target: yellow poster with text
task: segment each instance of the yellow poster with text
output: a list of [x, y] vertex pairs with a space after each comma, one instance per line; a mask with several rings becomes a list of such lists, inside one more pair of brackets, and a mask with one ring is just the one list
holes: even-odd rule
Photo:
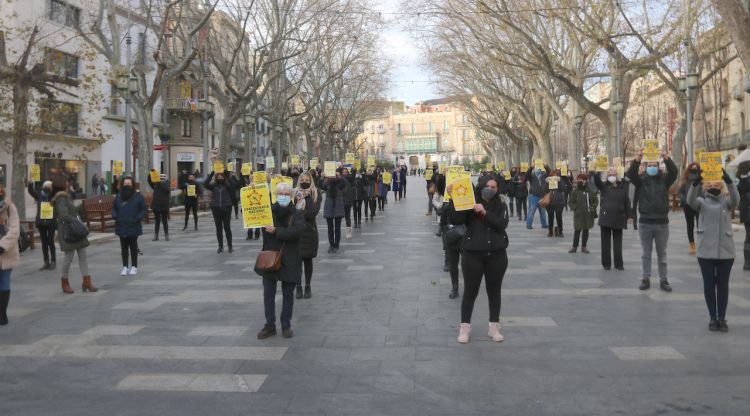
[[294, 166], [299, 166], [300, 164], [300, 159], [299, 155], [292, 155], [291, 158], [291, 165]]
[[469, 210], [473, 208], [475, 204], [475, 199], [472, 185], [470, 175], [460, 175], [460, 177], [452, 183], [452, 196], [455, 209], [457, 211]]
[[439, 172], [441, 172], [446, 173], [447, 165], [445, 162], [440, 162], [439, 165]]
[[694, 160], [700, 162], [702, 153], [706, 152], [706, 148], [705, 147], [701, 147], [694, 150]]
[[263, 184], [252, 187], [245, 187], [240, 190], [240, 194], [243, 217], [243, 225], [244, 229], [268, 226], [273, 226], [273, 220], [271, 208], [271, 204], [267, 184]]
[[485, 170], [488, 171], [493, 171], [493, 167], [492, 163], [488, 162], [487, 164], [486, 162]]
[[334, 161], [325, 161], [324, 164], [324, 176], [329, 177], [334, 177], [336, 172], [336, 162]]
[[431, 180], [433, 175], [433, 169], [426, 169], [425, 172], [424, 176], [425, 180]]
[[609, 160], [607, 155], [598, 155], [600, 156], [596, 156], [596, 171], [598, 171], [603, 172], [608, 170], [609, 168]]
[[521, 165], [521, 171], [525, 173], [526, 172], [527, 172], [529, 168], [529, 164], [526, 162], [522, 162]]
[[511, 175], [510, 171], [506, 170], [503, 172], [503, 176], [506, 181], [509, 180], [511, 180]]
[[288, 163], [286, 162], [282, 162], [281, 167], [282, 170], [287, 170], [288, 168]]
[[112, 167], [113, 175], [118, 176], [122, 176], [123, 172], [123, 161], [119, 160], [113, 160], [112, 163], [113, 169]]
[[534, 167], [535, 169], [544, 170], [544, 163], [542, 159], [535, 159], [534, 163]]
[[506, 168], [506, 162], [502, 161], [498, 162], [498, 169], [501, 170], [505, 170]]
[[223, 162], [217, 160], [213, 162], [213, 169], [214, 173], [222, 173], [225, 171], [225, 167]]
[[705, 182], [720, 181], [722, 180], [723, 172], [723, 160], [721, 152], [702, 152], [701, 155], [700, 164], [702, 172], [702, 177]]
[[276, 168], [275, 167], [275, 160], [273, 156], [267, 156], [266, 159], [266, 163], [265, 167], [267, 170]]
[[40, 205], [40, 219], [43, 220], [52, 220], [54, 216], [53, 213], [54, 213], [54, 209], [53, 205], [49, 202], [41, 202]]
[[252, 178], [253, 182], [257, 185], [262, 184], [267, 184], [267, 175], [265, 171], [257, 171], [252, 174]]
[[196, 185], [187, 185], [187, 196], [190, 197], [195, 197], [196, 195]]
[[231, 162], [227, 163], [227, 170], [230, 172], [234, 172], [234, 166], [235, 168], [234, 162]]
[[38, 164], [32, 164], [30, 168], [31, 174], [30, 172], [31, 180], [34, 182], [40, 182], [41, 180], [41, 176], [40, 165]]
[[317, 168], [319, 164], [319, 160], [316, 158], [314, 158], [310, 160], [310, 169], [315, 169]]
[[376, 161], [374, 156], [368, 156], [367, 163], [368, 163], [368, 167], [377, 165], [376, 164]]
[[649, 162], [655, 162], [659, 160], [660, 156], [660, 152], [658, 144], [658, 140], [648, 139], [643, 140], [643, 156], [642, 161]]
[[359, 159], [355, 159], [353, 165], [355, 169], [360, 170], [361, 168], [361, 163]]
[[556, 176], [554, 179], [551, 177], [547, 179], [548, 184], [548, 188], [551, 190], [557, 190], [559, 187], [559, 180]]
[[151, 182], [155, 184], [160, 182], [160, 173], [153, 169], [150, 172], [150, 176]]
[[[470, 179], [470, 174], [464, 170], [463, 166], [450, 166], [445, 174], [446, 176], [446, 187], [456, 181], [460, 179], [462, 175], [468, 176]], [[446, 202], [450, 201], [451, 197], [447, 192], [444, 196], [444, 201]]]
[[426, 154], [425, 157], [425, 166], [429, 167], [430, 165], [431, 167], [431, 156]]
[[283, 176], [274, 176], [271, 180], [271, 202], [274, 203], [276, 202], [276, 188], [279, 183], [288, 183], [291, 187], [293, 184], [293, 180], [291, 177]]
[[383, 172], [383, 183], [387, 185], [390, 185], [392, 181], [392, 174], [388, 172]]
[[252, 164], [248, 162], [247, 163], [243, 163], [241, 167], [241, 173], [243, 176], [247, 176], [251, 175], [252, 171]]

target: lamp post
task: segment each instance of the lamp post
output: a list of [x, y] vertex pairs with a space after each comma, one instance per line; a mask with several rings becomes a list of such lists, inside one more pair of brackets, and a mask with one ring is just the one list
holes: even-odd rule
[[278, 123], [274, 128], [275, 135], [276, 141], [276, 163], [275, 161], [276, 168], [280, 173], [282, 158], [282, 136], [281, 134], [283, 130], [282, 126]]
[[692, 97], [692, 90], [698, 86], [698, 74], [687, 74], [687, 76], [679, 79], [679, 89], [685, 92], [687, 100], [687, 113], [686, 117], [687, 129], [687, 141], [688, 164], [693, 163], [694, 161], [694, 150], [692, 120], [693, 122]]
[[[581, 151], [580, 147], [581, 137], [581, 128], [583, 121], [584, 117], [581, 115], [576, 115], [574, 119], [576, 135], [575, 146], [575, 168], [578, 168], [580, 172]], [[587, 173], [588, 169], [588, 159], [586, 156], [585, 163], [586, 165], [585, 170]]]
[[208, 121], [210, 117], [213, 113], [213, 103], [204, 98], [204, 99], [199, 100], [199, 108], [201, 112], [203, 121], [202, 130], [203, 152], [203, 172], [204, 178], [209, 171], [209, 151], [210, 145], [208, 137]]
[[244, 157], [247, 162], [251, 163], [251, 167], [255, 168], [254, 167], [255, 159], [255, 151], [254, 147], [255, 141], [255, 131], [256, 117], [254, 112], [252, 112], [244, 115], [245, 130], [244, 141]]
[[615, 144], [616, 148], [610, 152], [610, 162], [612, 162], [614, 157], [622, 157], [621, 153], [622, 149], [621, 142], [621, 133], [620, 116], [622, 112], [624, 107], [624, 103], [619, 100], [612, 104], [611, 110], [614, 112], [615, 118]]

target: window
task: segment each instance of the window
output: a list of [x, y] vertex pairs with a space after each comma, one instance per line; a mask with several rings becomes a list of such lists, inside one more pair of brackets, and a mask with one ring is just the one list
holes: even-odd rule
[[444, 133], [448, 133], [449, 132], [448, 121], [446, 120], [444, 120], [443, 125], [443, 131]]
[[462, 135], [463, 139], [468, 139], [469, 137], [469, 133], [468, 129], [463, 129], [462, 131]]
[[401, 123], [397, 123], [396, 127], [397, 129], [397, 135], [400, 136], [401, 136], [402, 133], [401, 128]]
[[463, 153], [465, 154], [469, 154], [470, 152], [470, 146], [468, 142], [464, 142], [463, 145]]
[[49, 15], [49, 19], [60, 24], [72, 27], [79, 27], [80, 21], [80, 9], [69, 4], [62, 0], [50, 0], [49, 7], [50, 14]]
[[120, 98], [119, 93], [116, 87], [113, 84], [110, 88], [110, 107], [109, 109], [110, 115], [119, 115]]
[[182, 137], [191, 137], [192, 135], [192, 127], [191, 120], [187, 118], [183, 118], [182, 120], [181, 118], [181, 131]]
[[415, 134], [416, 132], [416, 125], [413, 121], [411, 124], [411, 134]]
[[62, 76], [66, 76], [72, 78], [78, 78], [78, 64], [79, 60], [76, 56], [52, 49], [45, 49], [45, 63], [47, 71]]
[[433, 124], [434, 123], [430, 122], [428, 124], [428, 132], [431, 133], [433, 132]]
[[74, 104], [56, 101], [49, 101], [42, 106], [39, 112], [41, 128], [46, 132], [51, 133], [63, 134], [73, 136], [78, 136], [78, 129], [80, 106]]

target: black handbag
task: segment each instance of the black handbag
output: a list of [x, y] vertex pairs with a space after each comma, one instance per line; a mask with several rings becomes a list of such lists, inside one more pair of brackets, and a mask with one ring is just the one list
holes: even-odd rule
[[445, 239], [447, 244], [452, 244], [461, 240], [464, 236], [466, 232], [466, 226], [462, 224], [455, 226], [451, 228], [446, 232]]
[[64, 241], [68, 243], [75, 243], [80, 241], [87, 237], [89, 233], [89, 231], [85, 225], [76, 216], [70, 221], [62, 221], [63, 225], [62, 236]]

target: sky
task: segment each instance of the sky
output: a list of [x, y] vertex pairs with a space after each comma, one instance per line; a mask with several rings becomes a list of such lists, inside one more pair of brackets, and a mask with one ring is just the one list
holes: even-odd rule
[[412, 105], [419, 101], [438, 97], [437, 93], [430, 82], [431, 74], [429, 70], [420, 65], [421, 59], [421, 53], [420, 49], [408, 32], [394, 22], [398, 16], [399, 0], [382, 0], [375, 8], [383, 13], [385, 19], [389, 21], [381, 37], [383, 42], [381, 47], [386, 55], [393, 63], [390, 79], [390, 87], [387, 98], [399, 101], [403, 101], [408, 105]]

